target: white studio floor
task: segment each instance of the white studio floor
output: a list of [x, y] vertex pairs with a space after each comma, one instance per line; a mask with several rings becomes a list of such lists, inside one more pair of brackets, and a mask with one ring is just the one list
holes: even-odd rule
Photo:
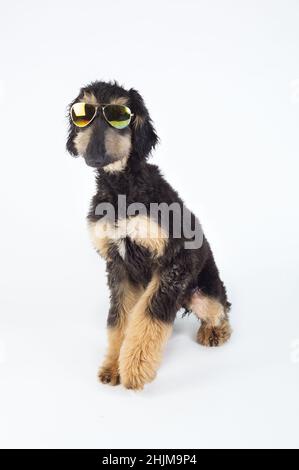
[[[231, 314], [235, 333], [230, 343], [218, 349], [207, 349], [195, 343], [194, 338], [198, 322], [194, 317], [178, 318], [156, 381], [146, 387], [143, 392], [128, 391], [120, 386], [114, 388], [97, 383], [96, 372], [105, 350], [105, 319], [102, 313], [108, 308], [106, 290], [99, 286], [99, 298], [95, 306], [76, 295], [72, 305], [63, 304], [59, 308], [51, 297], [46, 307], [40, 301], [31, 307], [47, 316], [48, 324], [40, 325], [24, 321], [21, 325], [1, 325], [2, 362], [0, 366], [0, 388], [1, 392], [0, 413], [0, 447], [42, 447], [157, 448], [298, 447], [299, 441], [297, 424], [298, 418], [299, 365], [291, 345], [299, 331], [298, 322], [284, 324], [279, 321], [280, 314], [292, 307], [285, 298], [283, 304], [260, 295], [259, 285], [254, 296], [247, 295], [247, 286], [253, 283], [251, 276], [239, 278], [241, 285]], [[67, 309], [72, 309], [75, 318], [82, 317], [81, 322], [66, 322], [62, 319]], [[55, 310], [55, 325], [51, 321], [51, 309]], [[22, 308], [20, 299], [16, 299], [16, 307]], [[268, 280], [274, 286], [274, 276]], [[57, 320], [58, 312], [62, 321]], [[271, 312], [271, 317], [264, 313]]]

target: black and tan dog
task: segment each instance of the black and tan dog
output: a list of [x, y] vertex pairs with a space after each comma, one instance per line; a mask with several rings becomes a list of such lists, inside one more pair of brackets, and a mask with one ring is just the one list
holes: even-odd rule
[[[179, 237], [170, 223], [175, 219], [171, 215], [168, 230], [163, 226], [161, 217], [155, 218], [150, 215], [151, 204], [164, 204], [168, 207], [174, 203], [184, 211], [184, 204], [178, 195], [161, 175], [157, 166], [147, 163], [147, 159], [158, 139], [148, 112], [139, 93], [133, 89], [127, 91], [116, 83], [95, 82], [81, 90], [76, 99], [71, 103], [70, 108], [77, 103], [89, 104], [99, 111], [104, 104], [119, 104], [127, 106], [132, 112], [132, 121], [124, 128], [118, 129], [108, 123], [101, 111], [97, 113], [88, 125], [81, 128], [74, 125], [71, 115], [67, 149], [72, 155], [84, 157], [87, 164], [96, 168], [97, 192], [93, 198], [88, 218], [89, 229], [94, 246], [107, 263], [108, 282], [111, 294], [111, 302], [108, 318], [108, 333], [109, 343], [107, 355], [99, 373], [100, 381], [114, 385], [120, 382], [126, 387], [132, 389], [142, 389], [145, 384], [153, 380], [160, 362], [164, 346], [169, 338], [177, 311], [182, 307], [195, 313], [201, 322], [197, 337], [199, 343], [206, 346], [219, 346], [229, 339], [231, 332], [228, 316], [230, 304], [227, 299], [225, 288], [220, 278], [209, 244], [203, 234], [199, 246], [186, 247], [190, 237], [181, 230]], [[146, 208], [146, 213], [120, 213], [119, 195], [125, 196], [125, 210], [136, 203]], [[102, 210], [97, 209], [107, 203], [115, 209], [116, 219], [111, 221]], [[197, 231], [201, 230], [192, 213], [190, 219]]]

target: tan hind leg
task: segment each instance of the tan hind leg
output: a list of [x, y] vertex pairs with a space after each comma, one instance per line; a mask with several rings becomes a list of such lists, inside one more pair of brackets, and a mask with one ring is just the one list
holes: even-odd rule
[[220, 346], [229, 340], [232, 332], [227, 313], [223, 305], [216, 299], [206, 296], [199, 291], [194, 293], [190, 302], [189, 307], [193, 312], [202, 322], [197, 334], [197, 341], [202, 345], [212, 347]]

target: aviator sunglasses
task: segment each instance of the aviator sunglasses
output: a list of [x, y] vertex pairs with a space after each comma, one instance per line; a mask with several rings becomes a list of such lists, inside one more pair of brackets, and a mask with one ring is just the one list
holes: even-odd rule
[[73, 104], [70, 111], [70, 115], [71, 119], [76, 127], [83, 128], [89, 125], [94, 119], [97, 116], [99, 108], [101, 110], [104, 117], [108, 124], [117, 129], [124, 129], [130, 124], [131, 120], [134, 115], [128, 107], [124, 105], [114, 104], [95, 105], [89, 104], [82, 102], [78, 102]]

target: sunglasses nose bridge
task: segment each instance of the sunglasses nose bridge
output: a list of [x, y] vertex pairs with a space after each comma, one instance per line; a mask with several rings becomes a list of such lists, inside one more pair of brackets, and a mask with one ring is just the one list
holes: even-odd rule
[[104, 113], [104, 106], [100, 105], [95, 106], [96, 109], [95, 110], [94, 118], [92, 119], [100, 118], [101, 121], [106, 121]]
[[107, 123], [101, 106], [98, 106], [93, 119], [94, 124], [97, 132], [100, 132], [104, 130], [108, 125]]

